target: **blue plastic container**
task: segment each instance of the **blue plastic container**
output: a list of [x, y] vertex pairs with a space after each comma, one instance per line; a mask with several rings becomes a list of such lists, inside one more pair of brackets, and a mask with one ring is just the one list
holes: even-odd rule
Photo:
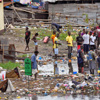
[[39, 57], [39, 60], [43, 59], [41, 58], [43, 57]]
[[46, 92], [45, 91], [44, 96], [47, 96], [49, 94]]
[[32, 6], [34, 5], [30, 6], [34, 9], [38, 9], [38, 6]]
[[11, 8], [8, 6], [4, 7], [7, 8]]
[[76, 70], [74, 73], [73, 71], [73, 74], [77, 74]]

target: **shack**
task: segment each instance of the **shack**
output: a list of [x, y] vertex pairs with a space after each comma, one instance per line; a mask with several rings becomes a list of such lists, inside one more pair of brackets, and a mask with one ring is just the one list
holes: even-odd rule
[[2, 34], [4, 30], [4, 17], [3, 4], [3, 0], [0, 0], [0, 34]]

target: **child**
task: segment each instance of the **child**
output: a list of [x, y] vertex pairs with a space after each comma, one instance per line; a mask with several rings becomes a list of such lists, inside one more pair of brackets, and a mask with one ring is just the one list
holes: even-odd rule
[[57, 61], [58, 49], [58, 45], [60, 45], [62, 44], [58, 42], [58, 39], [59, 35], [58, 33], [54, 40], [54, 48], [55, 58]]
[[53, 31], [53, 33], [51, 37], [53, 45], [53, 54], [54, 52], [54, 40], [56, 36], [56, 31]]
[[37, 34], [36, 32], [32, 39], [34, 41], [35, 47], [35, 51], [38, 51], [38, 45], [36, 37], [38, 36], [38, 32]]
[[87, 58], [89, 60], [89, 64], [90, 74], [94, 74], [94, 70], [96, 65], [95, 64], [95, 53], [93, 52], [93, 48], [90, 48], [90, 52], [89, 50]]
[[98, 65], [98, 71], [100, 77], [100, 52], [99, 55], [97, 59]]

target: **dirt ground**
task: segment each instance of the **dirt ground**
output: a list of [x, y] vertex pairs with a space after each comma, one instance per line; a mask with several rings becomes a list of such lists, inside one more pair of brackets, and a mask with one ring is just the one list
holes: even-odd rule
[[[13, 97], [15, 97], [15, 98], [19, 96], [22, 97], [25, 95], [31, 94], [36, 95], [36, 94], [40, 94], [42, 93], [43, 95], [46, 90], [48, 94], [51, 93], [55, 93], [58, 91], [54, 90], [54, 88], [57, 83], [65, 83], [66, 79], [68, 82], [69, 76], [59, 76], [58, 78], [47, 76], [48, 77], [42, 76], [38, 76], [38, 80], [35, 81], [33, 77], [31, 79], [30, 84], [29, 82], [30, 86], [30, 91], [26, 88], [28, 88], [28, 81], [23, 77], [20, 79], [11, 79], [12, 83], [14, 86], [16, 90], [16, 92], [12, 93], [0, 93], [0, 98], [3, 97], [3, 99], [1, 100], [12, 100]], [[32, 54], [34, 51], [34, 43], [31, 39], [29, 44], [30, 50], [31, 51], [25, 51], [25, 48], [26, 44], [24, 40], [24, 37], [20, 37], [19, 34], [17, 37], [15, 34], [11, 33], [8, 34], [0, 35], [1, 38], [7, 38], [9, 42], [9, 44], [13, 44], [15, 45], [16, 51], [18, 51], [26, 53], [26, 54], [31, 52]], [[50, 40], [48, 44], [45, 44], [41, 41], [43, 40], [38, 40], [38, 44], [39, 48], [38, 46], [39, 55], [44, 56], [46, 56], [50, 54], [53, 54], [52, 49], [52, 41]], [[66, 41], [59, 41], [62, 45], [59, 46], [59, 54], [67, 56], [67, 46]], [[78, 51], [76, 49], [77, 45], [76, 47], [76, 43], [74, 40], [74, 43], [73, 54], [76, 55], [76, 51]], [[83, 81], [84, 79], [84, 77], [82, 77], [77, 79], [80, 81]], [[63, 91], [59, 90], [58, 92], [65, 94], [67, 94]], [[80, 93], [84, 90], [79, 91], [81, 92], [77, 91], [77, 93]], [[69, 91], [68, 89], [67, 92]]]
[[[34, 42], [30, 39], [30, 41], [29, 45], [30, 51], [25, 51], [26, 41], [25, 43], [24, 37], [21, 37], [17, 35], [17, 37], [15, 34], [9, 33], [8, 35], [7, 31], [5, 34], [1, 35], [0, 36], [2, 38], [7, 38], [9, 42], [9, 44], [14, 44], [16, 49], [16, 51], [24, 52], [25, 53], [29, 53], [29, 52], [33, 53], [35, 48]], [[52, 49], [52, 43], [51, 38], [49, 42], [50, 43], [44, 44], [42, 40], [38, 40], [38, 47], [39, 55], [48, 56], [46, 55], [53, 54]], [[58, 49], [59, 47], [59, 54], [63, 55], [61, 54], [67, 55], [67, 46], [66, 41], [58, 41], [63, 45], [59, 45]], [[74, 46], [77, 44], [75, 43], [74, 42], [75, 45]]]

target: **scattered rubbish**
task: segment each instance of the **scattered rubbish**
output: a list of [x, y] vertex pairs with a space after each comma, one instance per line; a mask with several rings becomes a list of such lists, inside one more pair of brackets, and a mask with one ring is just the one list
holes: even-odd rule
[[18, 96], [17, 99], [20, 99], [22, 97]]

